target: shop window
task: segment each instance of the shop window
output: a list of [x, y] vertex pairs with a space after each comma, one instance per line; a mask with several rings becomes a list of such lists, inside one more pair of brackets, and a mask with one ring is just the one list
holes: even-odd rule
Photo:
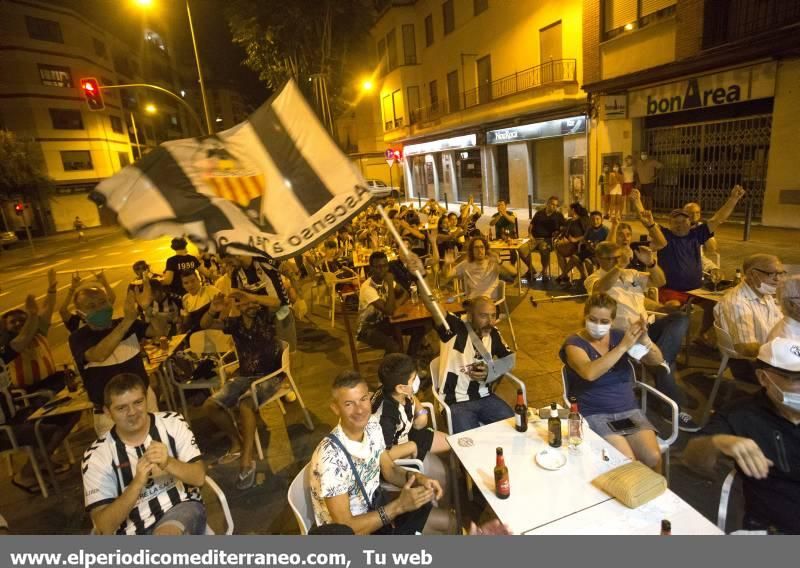
[[68, 67], [59, 66], [44, 64], [38, 64], [39, 74], [42, 85], [66, 88], [72, 88], [73, 86], [71, 72]]
[[90, 151], [86, 150], [82, 150], [78, 151], [60, 151], [64, 171], [72, 171], [91, 170], [93, 169], [93, 165]]
[[488, 0], [473, 0], [473, 8], [474, 16], [476, 16], [488, 9]]
[[417, 60], [415, 38], [414, 24], [407, 24], [402, 26], [403, 47], [404, 57], [404, 65], [413, 65], [417, 64]]
[[433, 24], [432, 13], [425, 17], [425, 25], [426, 47], [431, 46], [434, 42], [434, 29]]
[[443, 20], [443, 31], [444, 35], [447, 35], [453, 31], [455, 26], [454, 0], [448, 0], [442, 4]]
[[106, 44], [102, 41], [96, 38], [93, 38], [94, 51], [98, 57], [106, 58], [107, 54]]
[[72, 109], [55, 109], [51, 108], [49, 111], [53, 128], [60, 130], [84, 130], [82, 119], [81, 111]]
[[59, 23], [55, 21], [30, 16], [26, 16], [26, 22], [29, 35], [33, 39], [60, 43], [64, 43], [61, 27]]
[[111, 128], [113, 132], [121, 134], [123, 133], [123, 129], [122, 122], [121, 118], [117, 116], [112, 115], [108, 118], [110, 118]]

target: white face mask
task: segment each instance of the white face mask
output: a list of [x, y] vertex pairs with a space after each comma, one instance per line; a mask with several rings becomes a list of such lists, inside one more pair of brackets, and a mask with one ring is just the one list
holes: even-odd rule
[[611, 328], [611, 324], [600, 324], [587, 320], [586, 319], [585, 326], [586, 330], [590, 336], [594, 339], [600, 339], [604, 337], [609, 333]]
[[775, 404], [781, 405], [795, 412], [800, 412], [800, 403], [797, 399], [797, 395], [794, 393], [785, 393], [781, 388], [776, 385], [772, 379], [768, 377], [767, 379], [769, 384], [766, 388], [768, 393]]
[[421, 382], [420, 377], [416, 375], [412, 383], [412, 390], [413, 394], [417, 394], [419, 390]]
[[778, 288], [774, 285], [768, 284], [761, 282], [758, 287], [759, 292], [764, 295], [775, 295]]

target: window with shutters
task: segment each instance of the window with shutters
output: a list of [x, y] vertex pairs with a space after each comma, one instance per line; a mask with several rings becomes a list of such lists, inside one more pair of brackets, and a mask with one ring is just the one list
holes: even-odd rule
[[406, 24], [402, 26], [404, 62], [405, 65], [413, 65], [417, 64], [414, 24]]
[[26, 16], [26, 22], [29, 35], [32, 39], [60, 43], [64, 43], [61, 27], [58, 22], [41, 18], [30, 16]]
[[443, 20], [443, 30], [445, 36], [450, 33], [454, 30], [455, 26], [454, 1], [452, 0], [448, 0], [442, 4]]
[[60, 151], [64, 171], [93, 170], [93, 165], [91, 157], [91, 152], [87, 150], [82, 150], [78, 151]]
[[426, 47], [431, 46], [434, 42], [434, 29], [433, 24], [432, 13], [425, 17], [425, 27], [426, 43]]
[[397, 45], [395, 29], [393, 29], [387, 34], [386, 41], [386, 45], [388, 57], [388, 71], [390, 72], [398, 66], [398, 60]]
[[68, 67], [59, 66], [44, 64], [38, 64], [39, 74], [42, 85], [66, 88], [72, 88], [73, 86], [71, 72]]
[[436, 80], [434, 80], [429, 83], [429, 91], [430, 105], [431, 109], [437, 109], [439, 101], [438, 90], [438, 84]]
[[604, 39], [610, 39], [646, 26], [662, 19], [673, 16], [676, 11], [677, 0], [603, 0], [603, 7], [602, 14]]
[[379, 64], [380, 74], [381, 76], [385, 75], [387, 71], [386, 48], [386, 42], [385, 38], [381, 38], [377, 44], [377, 51]]

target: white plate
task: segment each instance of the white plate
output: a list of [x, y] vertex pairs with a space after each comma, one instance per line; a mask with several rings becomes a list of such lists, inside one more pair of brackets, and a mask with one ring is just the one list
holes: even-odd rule
[[535, 455], [535, 459], [538, 465], [543, 468], [549, 470], [558, 470], [566, 464], [567, 458], [563, 452], [557, 450], [545, 449]]

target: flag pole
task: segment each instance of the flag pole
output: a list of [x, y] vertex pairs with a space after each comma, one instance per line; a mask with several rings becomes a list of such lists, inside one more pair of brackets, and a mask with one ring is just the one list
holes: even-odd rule
[[[421, 292], [425, 295], [426, 298], [430, 299], [430, 303], [439, 319], [443, 324], [446, 330], [450, 330], [449, 326], [438, 302], [433, 300], [432, 293], [423, 275], [420, 271], [414, 271], [414, 275], [419, 283]], [[403, 256], [408, 257], [410, 252], [405, 245], [391, 220], [386, 213], [381, 205], [377, 205], [377, 209], [384, 221], [389, 231], [398, 245], [400, 251]]]

